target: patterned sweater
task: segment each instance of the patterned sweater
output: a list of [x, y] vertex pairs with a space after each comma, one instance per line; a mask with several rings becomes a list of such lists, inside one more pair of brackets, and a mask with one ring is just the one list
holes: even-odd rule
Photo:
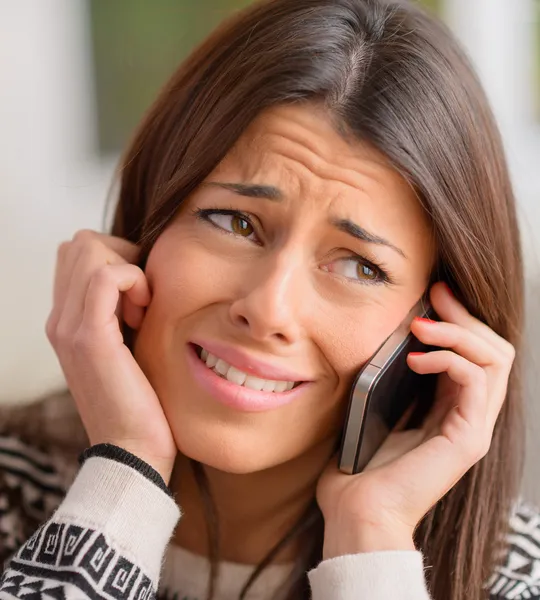
[[[81, 428], [67, 427], [62, 415], [49, 403], [48, 409], [39, 408], [39, 418], [27, 420], [23, 427], [14, 427], [18, 435], [8, 432], [10, 422], [0, 424], [0, 599], [48, 600], [52, 599], [201, 600], [205, 599], [209, 568], [207, 560], [169, 543], [181, 511], [157, 473], [142, 461], [118, 448], [110, 446], [92, 447], [80, 469], [76, 457], [85, 437]], [[313, 600], [429, 600], [420, 552], [403, 552], [379, 552], [345, 556], [325, 561], [308, 573]], [[511, 517], [508, 554], [487, 583], [491, 600], [540, 599], [540, 513], [520, 501]], [[283, 587], [292, 568], [286, 564], [268, 567], [246, 596], [250, 600], [271, 600], [285, 597]], [[237, 598], [253, 567], [222, 562], [214, 600], [233, 600]], [[62, 447], [36, 445], [28, 440], [52, 425], [50, 417], [45, 423], [41, 417], [46, 411], [56, 425], [62, 424]]]

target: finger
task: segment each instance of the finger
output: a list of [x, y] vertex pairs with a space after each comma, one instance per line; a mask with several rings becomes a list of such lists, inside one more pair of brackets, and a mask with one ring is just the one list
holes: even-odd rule
[[499, 415], [505, 397], [509, 374], [513, 364], [514, 358], [513, 347], [508, 353], [505, 345], [510, 346], [506, 341], [500, 338], [503, 344], [497, 347], [489, 343], [483, 338], [462, 326], [453, 323], [429, 321], [414, 319], [411, 325], [411, 330], [419, 340], [429, 345], [450, 348], [468, 360], [484, 368], [488, 376], [488, 388], [490, 401], [489, 410], [491, 420], [495, 421]]
[[430, 293], [430, 297], [433, 307], [441, 320], [457, 324], [471, 331], [491, 345], [503, 354], [512, 356], [513, 352], [512, 345], [496, 333], [487, 325], [471, 315], [466, 309], [455, 297], [451, 292], [446, 283], [438, 282], [432, 286]]
[[119, 265], [126, 264], [123, 258], [119, 255], [111, 251], [99, 243], [93, 243], [81, 249], [79, 253], [78, 258], [73, 267], [73, 274], [70, 281], [70, 286], [64, 302], [62, 312], [58, 326], [63, 335], [68, 335], [78, 327], [82, 319], [84, 310], [86, 296], [91, 278], [94, 273], [101, 268], [108, 265]]
[[72, 242], [64, 242], [59, 245], [57, 251], [54, 276], [53, 293], [53, 305], [47, 321], [47, 330], [49, 334], [55, 332], [64, 307], [64, 301], [67, 294], [72, 273], [71, 265], [76, 259], [79, 253], [73, 247]]
[[53, 302], [54, 306], [58, 306], [63, 298], [67, 287], [67, 283], [69, 279], [68, 275], [70, 271], [69, 266], [71, 261], [73, 261], [75, 257], [73, 252], [69, 252], [72, 248], [71, 242], [62, 242], [58, 247], [56, 257], [53, 293]]
[[440, 432], [440, 427], [450, 410], [454, 408], [457, 404], [460, 390], [460, 386], [455, 385], [450, 379], [446, 373], [437, 374], [437, 381], [435, 393], [435, 400], [422, 424], [422, 428], [425, 433], [426, 439]]
[[125, 293], [134, 305], [140, 307], [148, 306], [150, 299], [150, 290], [146, 277], [141, 269], [133, 265], [123, 264], [103, 267], [92, 276], [85, 300], [83, 326], [92, 330], [100, 329], [116, 322], [115, 311], [121, 293]]
[[501, 363], [501, 353], [484, 338], [479, 336], [474, 332], [461, 325], [449, 322], [439, 321], [431, 321], [415, 318], [411, 324], [411, 331], [420, 341], [428, 345], [451, 349], [468, 360], [480, 366], [488, 366]]
[[121, 320], [134, 330], [139, 330], [145, 315], [145, 308], [137, 305], [133, 303], [127, 294], [123, 294], [119, 303], [120, 310], [115, 313], [118, 319]]
[[133, 263], [137, 260], [139, 251], [137, 246], [121, 238], [111, 236], [88, 230], [81, 230], [75, 234], [72, 241], [61, 244], [58, 251], [57, 268], [55, 304], [63, 307], [67, 293], [70, 289], [76, 266], [81, 255], [89, 253], [98, 256], [103, 255], [106, 264], [119, 264], [118, 256], [124, 261]]
[[137, 262], [139, 256], [140, 250], [138, 246], [127, 240], [122, 238], [90, 230], [80, 230], [75, 235], [73, 239], [74, 242], [83, 246], [97, 242], [103, 245], [114, 253], [119, 255], [127, 262], [133, 264]]
[[437, 373], [446, 373], [451, 380], [461, 387], [458, 397], [459, 411], [463, 418], [473, 427], [479, 427], [485, 425], [488, 414], [488, 399], [487, 378], [484, 369], [452, 351], [442, 350], [418, 355], [410, 353], [407, 358], [407, 363], [412, 370], [420, 374]]
[[442, 498], [487, 451], [487, 446], [483, 438], [474, 435], [476, 431], [465, 426], [462, 430], [462, 434], [451, 440], [441, 434], [429, 439], [385, 465], [381, 473], [393, 486], [397, 486], [404, 491], [401, 496], [405, 500], [411, 498], [411, 506], [403, 507], [405, 511], [416, 514], [417, 523], [433, 505]]
[[81, 230], [76, 232], [71, 242], [66, 242], [59, 247], [59, 252], [63, 259], [60, 263], [61, 271], [59, 281], [63, 293], [60, 298], [62, 302], [66, 294], [69, 289], [75, 268], [81, 255], [102, 256], [107, 264], [118, 264], [124, 261], [134, 263], [138, 256], [139, 250], [137, 246], [121, 238], [103, 234], [89, 230]]

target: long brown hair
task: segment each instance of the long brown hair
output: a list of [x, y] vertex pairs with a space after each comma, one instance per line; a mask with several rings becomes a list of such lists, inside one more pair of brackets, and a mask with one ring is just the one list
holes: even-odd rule
[[[507, 398], [496, 426], [490, 451], [426, 516], [415, 533], [416, 546], [424, 553], [430, 590], [435, 600], [480, 600], [488, 595], [483, 587], [500, 556], [512, 503], [516, 499], [520, 481], [523, 438], [519, 379], [523, 292], [521, 251], [513, 196], [499, 134], [486, 98], [468, 61], [445, 26], [409, 2], [370, 0], [270, 0], [256, 3], [225, 22], [190, 55], [173, 76], [150, 109], [123, 158], [120, 170], [121, 184], [112, 232], [141, 245], [143, 266], [152, 245], [174, 215], [181, 203], [219, 163], [254, 117], [266, 108], [281, 103], [321, 103], [339, 131], [346, 139], [366, 140], [380, 150], [412, 185], [433, 223], [439, 255], [437, 277], [447, 281], [468, 310], [517, 347], [517, 357], [509, 382]], [[298, 558], [297, 574], [290, 598], [309, 598], [305, 571], [320, 560], [323, 522], [316, 506], [312, 506], [283, 544], [302, 534], [306, 554]], [[205, 489], [204, 466], [194, 465], [201, 486]]]

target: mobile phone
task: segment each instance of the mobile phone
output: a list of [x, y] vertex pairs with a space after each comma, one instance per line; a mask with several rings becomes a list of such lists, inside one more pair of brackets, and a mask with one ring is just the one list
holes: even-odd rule
[[356, 376], [350, 392], [348, 406], [339, 455], [339, 469], [345, 473], [354, 474], [362, 471], [412, 403], [417, 402], [408, 425], [418, 426], [430, 408], [436, 377], [429, 375], [419, 375], [411, 370], [406, 363], [406, 358], [409, 352], [425, 352], [435, 349], [420, 342], [410, 331], [411, 322], [416, 316], [437, 320], [437, 316], [424, 296], [411, 310], [396, 330], [390, 335]]

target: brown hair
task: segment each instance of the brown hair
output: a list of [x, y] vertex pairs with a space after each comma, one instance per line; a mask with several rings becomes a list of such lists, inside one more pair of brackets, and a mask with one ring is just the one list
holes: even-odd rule
[[[519, 380], [522, 315], [522, 261], [514, 201], [499, 134], [484, 94], [466, 58], [445, 26], [409, 2], [368, 0], [272, 0], [254, 4], [221, 25], [179, 68], [146, 116], [123, 159], [119, 200], [112, 232], [142, 246], [142, 265], [151, 247], [184, 200], [218, 164], [255, 116], [267, 107], [282, 103], [321, 103], [342, 135], [351, 139], [366, 140], [382, 151], [414, 188], [433, 223], [439, 255], [436, 277], [446, 280], [470, 312], [516, 346], [517, 357], [490, 450], [426, 516], [416, 531], [415, 542], [425, 555], [428, 581], [434, 600], [479, 600], [488, 594], [483, 588], [500, 554], [511, 506], [517, 495], [520, 480], [523, 437]], [[300, 534], [305, 538], [305, 556], [300, 556], [290, 598], [309, 597], [305, 572], [321, 558], [323, 522], [315, 503], [283, 544]], [[201, 487], [205, 488], [204, 467], [195, 465]], [[214, 565], [219, 557], [212, 551]]]

